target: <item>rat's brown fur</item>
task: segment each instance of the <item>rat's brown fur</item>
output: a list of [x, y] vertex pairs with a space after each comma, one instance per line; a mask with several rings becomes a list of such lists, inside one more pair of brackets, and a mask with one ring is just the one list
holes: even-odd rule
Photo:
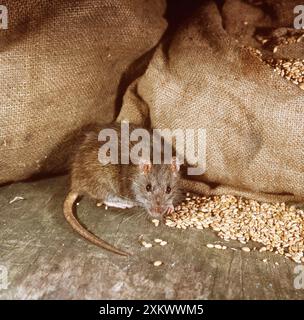
[[[176, 190], [175, 181], [178, 177], [172, 165], [153, 165], [149, 166], [146, 172], [147, 166], [142, 167], [138, 165], [131, 164], [112, 164], [102, 165], [98, 159], [98, 152], [103, 143], [98, 141], [98, 135], [100, 130], [110, 128], [115, 130], [118, 134], [119, 150], [119, 160], [120, 158], [120, 144], [121, 140], [120, 133], [120, 124], [115, 124], [110, 126], [97, 128], [85, 134], [74, 157], [71, 168], [71, 189], [64, 203], [64, 214], [66, 219], [77, 232], [86, 239], [100, 247], [121, 255], [128, 255], [127, 253], [116, 248], [103, 240], [98, 238], [87, 230], [78, 222], [73, 213], [73, 205], [78, 197], [83, 195], [87, 195], [94, 199], [105, 202], [112, 198], [119, 198], [126, 207], [131, 207], [135, 205], [143, 206], [149, 213], [155, 205], [154, 201], [162, 204], [157, 208], [171, 208], [174, 194], [163, 195], [169, 182], [174, 192]], [[146, 184], [151, 182], [153, 185], [153, 191], [146, 195]], [[137, 127], [130, 126], [130, 131]], [[130, 143], [130, 147], [136, 143]]]

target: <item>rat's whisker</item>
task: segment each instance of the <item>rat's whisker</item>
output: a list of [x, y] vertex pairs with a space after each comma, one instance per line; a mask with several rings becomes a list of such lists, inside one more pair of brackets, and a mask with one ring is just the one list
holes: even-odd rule
[[124, 223], [132, 219], [133, 218], [138, 217], [143, 214], [145, 213], [142, 212], [138, 212], [134, 214], [133, 214], [129, 217], [123, 220], [123, 224]]

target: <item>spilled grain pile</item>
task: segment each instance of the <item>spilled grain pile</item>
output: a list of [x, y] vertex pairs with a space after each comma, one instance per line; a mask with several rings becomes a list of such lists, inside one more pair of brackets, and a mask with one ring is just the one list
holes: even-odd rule
[[175, 211], [166, 218], [166, 226], [184, 229], [190, 228], [205, 229], [210, 228], [217, 232], [218, 236], [227, 241], [233, 240], [237, 240], [244, 244], [253, 241], [260, 244], [259, 251], [272, 251], [276, 253], [290, 258], [299, 264], [304, 262], [303, 254], [304, 250], [304, 211], [293, 206], [289, 206], [284, 203], [263, 203], [256, 201], [228, 195], [208, 197], [198, 196], [190, 196], [189, 193], [183, 202], [175, 208]]

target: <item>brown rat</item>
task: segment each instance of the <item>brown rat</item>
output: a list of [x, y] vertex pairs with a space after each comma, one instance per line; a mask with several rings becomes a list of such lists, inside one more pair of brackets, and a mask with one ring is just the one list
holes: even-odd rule
[[[108, 206], [123, 208], [131, 208], [134, 206], [142, 206], [151, 217], [161, 218], [168, 212], [173, 210], [173, 202], [178, 193], [179, 165], [177, 159], [173, 156], [170, 164], [154, 164], [148, 159], [142, 160], [137, 164], [130, 163], [128, 164], [109, 164], [103, 165], [98, 157], [100, 148], [105, 142], [98, 141], [98, 135], [101, 129], [113, 129], [117, 134], [119, 147], [118, 152], [121, 157], [120, 147], [121, 145], [121, 125], [117, 123], [109, 126], [96, 128], [92, 131], [86, 132], [73, 159], [71, 167], [71, 189], [64, 202], [64, 214], [66, 219], [77, 232], [86, 239], [98, 246], [121, 255], [128, 255], [127, 253], [118, 249], [91, 233], [80, 224], [73, 213], [73, 206], [76, 200], [80, 196], [87, 195], [94, 199], [101, 201]], [[130, 131], [138, 127], [132, 125]], [[135, 143], [130, 142], [130, 147], [134, 146]], [[148, 146], [150, 148], [152, 156], [152, 148]]]

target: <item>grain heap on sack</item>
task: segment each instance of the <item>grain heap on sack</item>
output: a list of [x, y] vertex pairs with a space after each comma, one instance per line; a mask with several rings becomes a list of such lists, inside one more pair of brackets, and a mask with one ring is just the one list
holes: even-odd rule
[[[260, 50], [252, 47], [247, 47], [258, 59], [273, 68], [276, 73], [295, 84], [299, 86], [304, 91], [304, 60], [297, 58], [285, 58], [269, 57], [268, 55], [265, 57]], [[262, 46], [271, 50], [275, 54], [281, 46], [287, 46], [293, 44], [304, 42], [304, 32], [300, 31], [296, 33], [290, 32], [280, 36], [274, 39], [270, 37], [257, 36], [256, 39], [260, 42]]]
[[[227, 241], [233, 240], [237, 240], [244, 244], [253, 241], [259, 244], [259, 252], [270, 251], [280, 255], [284, 255], [298, 263], [304, 263], [303, 253], [304, 251], [304, 211], [293, 206], [289, 206], [284, 203], [264, 203], [239, 197], [228, 195], [207, 197], [201, 196], [191, 196], [188, 194], [183, 202], [175, 208], [175, 211], [166, 218], [166, 225], [170, 227], [175, 227], [181, 229], [193, 228], [202, 229], [210, 228], [217, 232], [218, 236]], [[252, 251], [247, 247], [242, 247], [243, 251], [247, 252]]]

